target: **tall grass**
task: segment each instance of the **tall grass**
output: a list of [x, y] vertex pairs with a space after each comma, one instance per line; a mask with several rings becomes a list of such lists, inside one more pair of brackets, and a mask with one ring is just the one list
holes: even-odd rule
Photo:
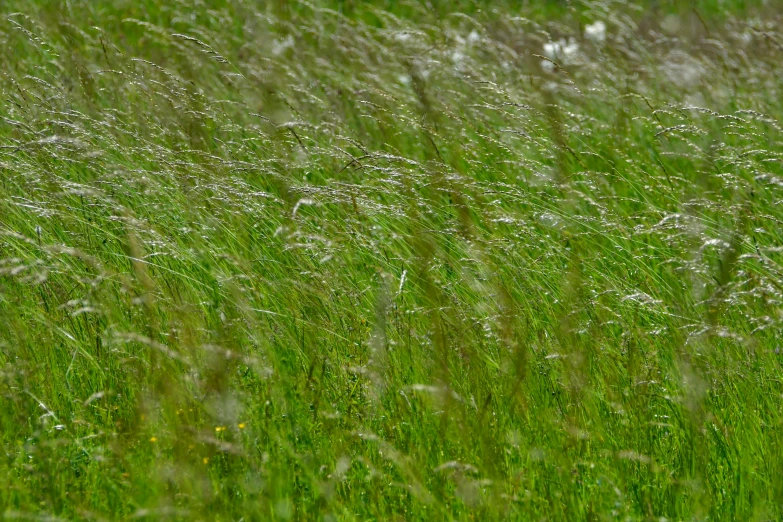
[[[783, 516], [783, 453], [781, 359], [783, 272], [782, 18], [764, 3], [704, 1], [691, 9], [611, 1], [570, 3], [332, 3], [175, 0], [30, 2], [7, 0], [0, 26], [0, 375], [0, 515], [6, 519], [81, 520], [776, 520]], [[605, 38], [584, 29], [599, 21], [605, 26]]]

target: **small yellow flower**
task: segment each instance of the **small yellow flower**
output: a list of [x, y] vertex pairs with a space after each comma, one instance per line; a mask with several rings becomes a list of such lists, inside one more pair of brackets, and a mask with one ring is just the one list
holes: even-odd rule
[[157, 442], [158, 439], [154, 436], [149, 439], [149, 440], [152, 444], [153, 443]]
[[246, 424], [244, 423], [240, 423], [239, 422], [238, 427], [240, 430], [245, 428], [246, 426]]
[[208, 464], [209, 460], [209, 458], [205, 457], [203, 459], [203, 464]]
[[219, 433], [226, 430], [226, 427], [224, 426], [216, 426], [215, 429], [216, 432]]

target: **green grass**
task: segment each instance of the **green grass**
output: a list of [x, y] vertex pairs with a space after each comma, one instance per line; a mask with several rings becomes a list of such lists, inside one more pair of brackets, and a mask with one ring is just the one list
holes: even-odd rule
[[[778, 520], [783, 516], [783, 240], [782, 19], [770, 2], [582, 2], [399, 2], [175, 1], [7, 0], [0, 7], [0, 358], [0, 518], [40, 520]], [[542, 63], [545, 43], [574, 37], [579, 53]], [[606, 23], [606, 42], [596, 43], [583, 36], [586, 23]]]

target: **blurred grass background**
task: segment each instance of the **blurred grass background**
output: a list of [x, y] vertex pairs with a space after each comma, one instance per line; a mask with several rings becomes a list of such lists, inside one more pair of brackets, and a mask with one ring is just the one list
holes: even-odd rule
[[779, 520], [783, 495], [781, 344], [783, 320], [783, 145], [781, 141], [781, 17], [773, 2], [305, 2], [232, 0], [30, 1], [3, 1], [0, 22], [0, 373], [0, 517], [11, 520]]

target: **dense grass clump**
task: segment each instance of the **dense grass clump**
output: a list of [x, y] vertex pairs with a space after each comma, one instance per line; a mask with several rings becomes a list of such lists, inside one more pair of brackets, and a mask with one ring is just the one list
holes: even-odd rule
[[40, 520], [717, 520], [779, 520], [783, 515], [783, 351], [783, 32], [772, 2], [548, 2], [306, 2], [234, 0], [5, 0], [0, 19], [0, 369], [0, 518]]

